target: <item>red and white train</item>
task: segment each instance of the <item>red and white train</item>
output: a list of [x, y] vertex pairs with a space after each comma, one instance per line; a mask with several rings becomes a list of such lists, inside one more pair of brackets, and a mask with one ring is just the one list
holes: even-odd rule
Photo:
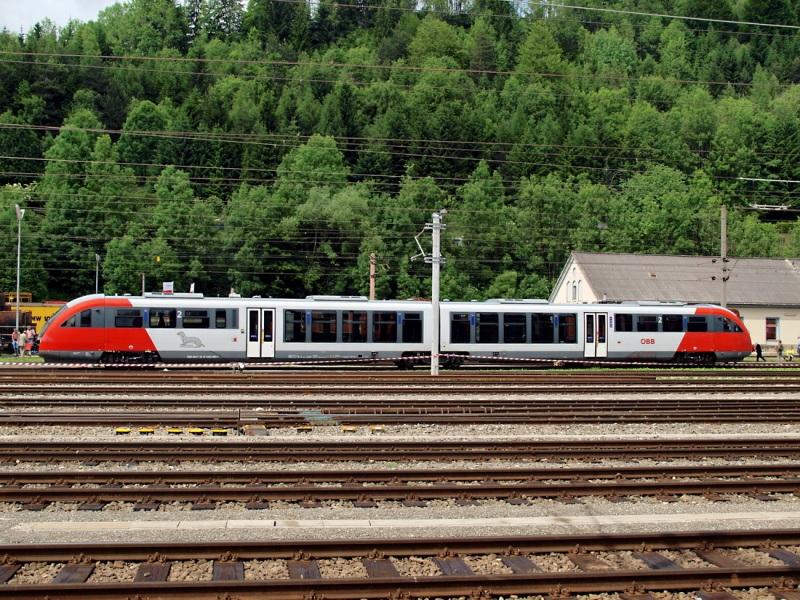
[[[229, 297], [206, 298], [201, 294], [152, 294], [141, 297], [92, 295], [72, 300], [50, 319], [41, 335], [39, 353], [48, 361], [141, 362], [193, 362], [306, 361], [338, 359], [392, 359], [403, 365], [431, 354], [431, 304], [423, 301], [370, 301], [362, 297], [311, 296], [303, 300]], [[751, 338], [737, 314], [719, 306], [670, 303], [576, 304], [555, 305], [540, 300], [494, 300], [482, 302], [441, 302], [439, 351], [445, 363], [457, 364], [467, 357], [494, 357], [510, 359], [539, 359], [633, 361], [682, 361], [705, 363], [740, 360], [752, 352]]]

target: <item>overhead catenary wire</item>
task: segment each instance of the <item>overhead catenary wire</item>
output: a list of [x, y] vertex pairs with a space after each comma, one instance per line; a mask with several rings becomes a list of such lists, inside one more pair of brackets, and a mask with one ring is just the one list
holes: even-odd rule
[[[193, 141], [211, 141], [215, 142], [274, 147], [287, 147], [294, 148], [316, 136], [330, 138], [345, 145], [345, 148], [335, 148], [342, 153], [352, 152], [348, 146], [358, 146], [357, 152], [361, 152], [361, 147], [377, 142], [390, 148], [408, 148], [418, 144], [442, 144], [453, 150], [474, 151], [473, 148], [453, 148], [458, 145], [487, 147], [491, 149], [500, 148], [512, 149], [541, 148], [607, 150], [625, 150], [630, 152], [651, 151], [663, 151], [659, 148], [642, 146], [617, 146], [604, 144], [537, 143], [514, 141], [409, 137], [402, 138], [350, 136], [325, 134], [273, 133], [202, 131], [118, 129], [87, 127], [81, 127], [69, 124], [59, 125], [41, 125], [22, 123], [0, 123], [0, 129], [22, 130], [52, 132], [72, 131], [119, 136], [147, 137]], [[781, 152], [762, 151], [751, 153], [751, 156], [781, 156], [796, 157], [798, 152]], [[692, 154], [710, 154], [714, 149], [691, 149]], [[591, 157], [608, 157], [608, 152], [597, 155], [579, 155]], [[457, 155], [451, 156], [455, 159], [461, 158]], [[619, 156], [623, 159], [629, 155]]]
[[[202, 63], [206, 62], [240, 64], [248, 66], [282, 66], [291, 67], [305, 66], [326, 69], [368, 69], [390, 72], [428, 73], [533, 77], [562, 80], [567, 78], [622, 82], [639, 81], [648, 77], [549, 72], [522, 70], [477, 69], [471, 68], [418, 66], [401, 64], [319, 62], [307, 61], [224, 59], [211, 59], [204, 57], [178, 57], [119, 55], [86, 55], [71, 53], [17, 51], [11, 50], [0, 50], [0, 56], [17, 56], [73, 59], [71, 58], [90, 58], [99, 60], [118, 61], [124, 60], [145, 62]], [[671, 78], [664, 78], [667, 83], [745, 87], [752, 85], [752, 81], [732, 81]], [[59, 66], [73, 68], [118, 69], [119, 65], [58, 63], [31, 61], [16, 61], [9, 59], [0, 59], [0, 63], [7, 62], [11, 63], [18, 62], [44, 67]], [[175, 71], [176, 74], [189, 75], [220, 75], [227, 76], [231, 73], [212, 73], [205, 71]], [[270, 78], [270, 74], [253, 74], [254, 77]], [[780, 87], [791, 87], [790, 83], [779, 84]], [[165, 73], [164, 69], [156, 69], [155, 72]], [[340, 80], [330, 80], [334, 83]]]

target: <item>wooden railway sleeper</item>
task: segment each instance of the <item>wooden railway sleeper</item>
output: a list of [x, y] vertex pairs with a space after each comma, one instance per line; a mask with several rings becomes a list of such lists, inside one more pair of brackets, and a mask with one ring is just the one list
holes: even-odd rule
[[773, 583], [769, 586], [773, 589], [777, 591], [787, 591], [796, 590], [798, 585], [794, 579], [785, 576], [781, 576], [772, 582]]
[[567, 600], [572, 598], [573, 596], [569, 588], [565, 587], [560, 584], [558, 584], [548, 590], [548, 598], [551, 600]]

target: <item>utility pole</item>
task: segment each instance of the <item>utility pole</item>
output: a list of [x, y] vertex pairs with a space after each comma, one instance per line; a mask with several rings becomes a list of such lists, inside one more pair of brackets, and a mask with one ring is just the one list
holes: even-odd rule
[[97, 253], [95, 253], [96, 265], [96, 286], [95, 293], [98, 294], [99, 292], [99, 273], [100, 259], [100, 255]]
[[376, 273], [376, 267], [377, 257], [375, 253], [371, 253], [370, 256], [369, 287], [369, 300], [375, 300]]
[[[431, 376], [438, 376], [439, 372], [439, 355], [440, 325], [439, 321], [440, 267], [442, 261], [441, 256], [441, 246], [442, 214], [435, 211], [432, 215], [432, 254], [429, 261], [432, 265], [432, 330], [431, 353]], [[442, 213], [447, 213], [443, 209]]]
[[21, 242], [21, 223], [25, 213], [25, 209], [20, 208], [19, 204], [15, 204], [15, 209], [18, 226], [17, 262], [16, 271], [16, 296], [15, 300], [16, 306], [15, 331], [19, 331], [20, 307], [20, 276]]
[[727, 291], [726, 287], [729, 276], [727, 249], [727, 206], [724, 204], [721, 205], [721, 268], [721, 306], [726, 308], [727, 302]]
[[141, 273], [141, 294], [143, 298], [145, 295], [145, 273]]
[[[438, 376], [439, 372], [439, 357], [440, 327], [439, 322], [440, 266], [446, 262], [445, 258], [441, 256], [441, 231], [447, 226], [442, 223], [443, 218], [447, 213], [447, 209], [443, 209], [432, 214], [432, 223], [428, 223], [420, 234], [415, 235], [415, 240], [420, 250], [420, 254], [413, 256], [411, 260], [423, 257], [426, 264], [432, 264], [432, 289], [431, 300], [432, 304], [431, 343], [431, 375]], [[429, 229], [432, 233], [432, 253], [427, 256], [418, 238]]]

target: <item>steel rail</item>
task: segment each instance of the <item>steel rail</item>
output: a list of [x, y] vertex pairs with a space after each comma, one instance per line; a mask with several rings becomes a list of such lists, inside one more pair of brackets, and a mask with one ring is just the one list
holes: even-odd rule
[[[4, 364], [0, 371], [0, 381], [15, 382], [22, 373], [32, 381], [43, 380], [72, 380], [83, 381], [94, 378], [100, 381], [157, 381], [161, 380], [230, 382], [231, 378], [241, 382], [256, 381], [263, 383], [294, 381], [310, 381], [348, 383], [362, 383], [366, 381], [389, 382], [430, 381], [429, 375], [423, 371], [398, 371], [394, 369], [383, 371], [373, 369], [341, 371], [323, 370], [277, 370], [273, 371], [205, 370], [182, 371], [178, 369], [160, 370], [111, 370], [91, 368], [51, 369], [32, 369], [28, 366], [16, 367]], [[522, 381], [541, 382], [573, 382], [577, 380], [650, 382], [660, 380], [685, 380], [757, 378], [773, 380], [795, 380], [800, 376], [800, 372], [794, 365], [784, 364], [792, 369], [765, 368], [689, 369], [672, 368], [667, 370], [637, 371], [610, 368], [605, 370], [535, 371], [458, 371], [442, 372], [436, 382], [484, 382], [513, 383]]]
[[734, 398], [721, 394], [704, 394], [700, 397], [592, 397], [570, 398], [550, 397], [534, 398], [524, 397], [494, 398], [472, 397], [426, 399], [417, 397], [395, 398], [381, 402], [375, 400], [349, 397], [334, 398], [323, 396], [312, 398], [272, 398], [260, 396], [209, 397], [151, 396], [138, 395], [130, 397], [103, 395], [76, 397], [68, 395], [27, 396], [23, 395], [13, 397], [0, 395], [0, 407], [47, 406], [57, 407], [74, 406], [103, 406], [126, 407], [130, 406], [179, 407], [251, 408], [256, 407], [268, 410], [280, 410], [304, 408], [315, 408], [344, 411], [379, 409], [388, 413], [409, 409], [431, 409], [433, 399], [437, 408], [463, 407], [468, 409], [483, 408], [503, 409], [536, 408], [560, 409], [580, 407], [586, 409], [660, 409], [664, 408], [699, 409], [749, 409], [766, 407], [793, 409], [799, 405], [795, 398]]
[[542, 409], [534, 404], [521, 411], [508, 411], [489, 407], [470, 409], [466, 407], [440, 408], [435, 407], [399, 409], [366, 408], [359, 412], [340, 412], [300, 409], [289, 412], [270, 411], [236, 412], [214, 410], [168, 413], [156, 411], [104, 412], [36, 412], [10, 411], [0, 412], [0, 425], [11, 426], [35, 425], [40, 426], [80, 425], [85, 426], [190, 426], [235, 429], [258, 424], [271, 428], [305, 425], [328, 425], [417, 424], [421, 423], [442, 425], [488, 423], [502, 424], [617, 423], [672, 423], [676, 422], [725, 423], [747, 422], [784, 423], [800, 421], [800, 408], [790, 410], [779, 407], [770, 411], [766, 407], [743, 409], [718, 410], [712, 409], [674, 411], [610, 409], [606, 410]]
[[499, 483], [480, 482], [475, 484], [451, 482], [425, 486], [403, 484], [363, 485], [356, 483], [337, 486], [316, 485], [272, 486], [260, 484], [248, 484], [241, 487], [226, 487], [218, 485], [194, 485], [190, 487], [172, 487], [168, 485], [153, 485], [124, 487], [114, 484], [98, 487], [0, 488], [0, 502], [34, 505], [38, 508], [50, 503], [89, 503], [98, 511], [104, 504], [113, 502], [148, 503], [182, 502], [206, 505], [207, 509], [220, 502], [267, 502], [276, 501], [299, 502], [344, 501], [367, 503], [382, 501], [407, 501], [420, 502], [451, 499], [461, 500], [498, 499], [523, 503], [535, 499], [570, 499], [578, 497], [601, 497], [621, 499], [637, 496], [673, 497], [687, 495], [703, 495], [713, 498], [723, 495], [745, 494], [764, 499], [775, 499], [773, 494], [800, 494], [800, 476], [782, 479], [751, 478], [735, 479], [699, 479], [691, 481], [654, 482], [622, 481], [552, 483], [522, 481]]
[[213, 485], [232, 484], [262, 485], [288, 483], [336, 483], [346, 485], [373, 483], [472, 481], [564, 480], [581, 481], [598, 480], [659, 479], [666, 483], [675, 478], [748, 477], [800, 477], [800, 463], [767, 463], [752, 465], [672, 465], [605, 467], [599, 466], [575, 467], [487, 467], [463, 469], [383, 469], [355, 470], [351, 469], [278, 471], [271, 470], [225, 471], [200, 470], [188, 471], [65, 471], [0, 471], [0, 485], [10, 487], [37, 484], [55, 484], [63, 486], [91, 483], [101, 485], [146, 483], [160, 485], [168, 485], [192, 483]]
[[145, 442], [120, 441], [110, 442], [60, 442], [0, 441], [0, 462], [35, 461], [124, 461], [128, 462], [157, 461], [176, 462], [197, 460], [221, 462], [230, 461], [310, 462], [325, 461], [496, 460], [542, 460], [649, 459], [662, 460], [679, 458], [746, 457], [797, 458], [800, 454], [800, 438], [782, 439], [749, 438], [722, 440], [685, 439], [612, 441], [608, 440], [532, 441], [505, 440], [489, 441], [437, 441], [417, 442], [395, 441], [345, 442], [285, 442], [263, 441], [258, 438], [220, 442], [193, 442], [152, 440]]
[[[84, 582], [97, 562], [118, 560], [138, 563], [138, 573], [152, 566], [159, 567], [164, 580], [173, 561], [204, 559], [214, 561], [215, 573], [235, 574], [226, 581], [179, 583], [161, 581], [106, 584], [60, 583], [0, 586], [0, 597], [65, 599], [70, 598], [116, 599], [133, 596], [167, 598], [221, 598], [224, 594], [237, 598], [297, 599], [319, 597], [342, 600], [398, 598], [404, 595], [467, 596], [487, 598], [502, 594], [626, 592], [642, 598], [651, 590], [698, 590], [723, 585], [738, 589], [762, 585], [791, 594], [789, 578], [800, 576], [799, 556], [779, 547], [800, 544], [800, 535], [791, 529], [754, 532], [701, 532], [589, 536], [562, 536], [393, 540], [349, 540], [332, 542], [300, 541], [295, 542], [174, 544], [32, 545], [0, 546], [5, 558], [2, 568], [8, 573], [30, 562], [58, 562], [74, 576], [83, 564]], [[755, 567], [740, 564], [687, 569], [606, 570], [597, 572], [542, 572], [528, 559], [531, 568], [520, 568], [523, 556], [554, 552], [567, 553], [579, 564], [581, 559], [592, 558], [591, 552], [628, 550], [653, 554], [662, 549], [704, 551], [713, 548], [758, 548], [766, 552], [779, 551], [785, 566]], [[517, 566], [512, 575], [478, 575], [468, 569], [460, 574], [406, 577], [373, 571], [377, 576], [363, 578], [329, 579], [302, 577], [317, 568], [317, 559], [340, 557], [361, 560], [363, 565], [389, 562], [387, 558], [427, 557], [442, 564], [465, 566], [460, 556], [495, 554]], [[236, 573], [235, 566], [252, 559], [275, 559], [295, 563], [295, 574], [286, 580], [243, 581], [243, 568]]]
[[323, 383], [317, 384], [288, 383], [280, 386], [265, 387], [256, 385], [228, 384], [215, 385], [178, 383], [142, 384], [127, 383], [115, 385], [86, 384], [82, 385], [52, 383], [0, 385], [0, 393], [9, 394], [52, 393], [69, 394], [129, 394], [141, 393], [222, 394], [243, 394], [247, 393], [268, 394], [272, 396], [296, 396], [306, 394], [362, 394], [399, 395], [420, 394], [431, 395], [444, 393], [465, 395], [486, 394], [570, 394], [627, 393], [692, 393], [705, 392], [728, 393], [756, 392], [779, 393], [795, 393], [800, 391], [800, 382], [770, 382], [749, 384], [745, 382], [719, 383], [698, 381], [689, 383], [617, 384], [610, 383], [534, 384], [520, 383], [489, 386], [482, 384], [454, 384], [450, 385], [414, 384], [391, 385], [381, 384], [356, 384], [344, 386]]

